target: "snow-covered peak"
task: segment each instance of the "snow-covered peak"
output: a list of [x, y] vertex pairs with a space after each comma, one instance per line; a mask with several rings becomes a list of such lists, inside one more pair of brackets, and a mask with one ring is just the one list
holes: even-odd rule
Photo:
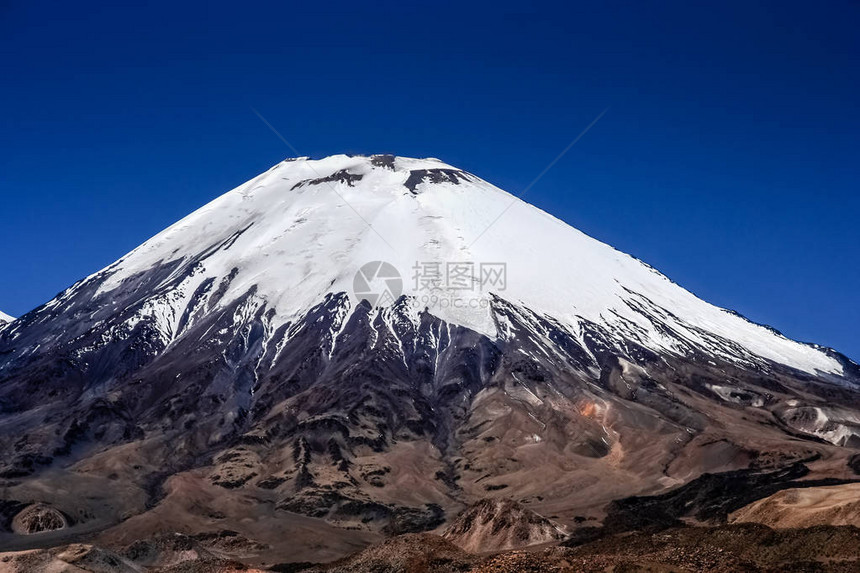
[[0, 311], [0, 324], [11, 322], [15, 320], [14, 317], [11, 316]]
[[[816, 348], [800, 344], [699, 299], [647, 265], [596, 240], [477, 177], [435, 159], [413, 159], [387, 155], [357, 156], [338, 155], [316, 160], [301, 158], [284, 161], [184, 218], [107, 268], [99, 292], [109, 292], [128, 278], [179, 261], [199, 261], [171, 304], [186, 304], [203, 281], [230, 278], [228, 290], [218, 302], [223, 305], [250, 292], [275, 312], [275, 325], [296, 319], [330, 293], [355, 291], [356, 275], [368, 261], [387, 261], [400, 273], [403, 294], [411, 296], [413, 304], [449, 321], [494, 337], [505, 335], [489, 307], [494, 295], [551, 317], [575, 334], [584, 320], [634, 338], [637, 343], [658, 351], [679, 352], [678, 339], [706, 348], [717, 335], [758, 356], [809, 372], [842, 373], [842, 367], [836, 360]], [[449, 268], [472, 269], [476, 276], [467, 288], [447, 288]], [[496, 273], [504, 267], [504, 280], [481, 280], [482, 265]], [[436, 268], [440, 274], [437, 285], [431, 275]]]

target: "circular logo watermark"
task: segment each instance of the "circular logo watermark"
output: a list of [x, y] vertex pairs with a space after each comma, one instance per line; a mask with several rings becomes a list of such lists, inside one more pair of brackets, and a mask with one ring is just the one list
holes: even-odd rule
[[383, 261], [373, 261], [365, 264], [358, 270], [354, 278], [353, 289], [354, 295], [360, 300], [366, 300], [373, 306], [385, 306], [393, 304], [403, 293], [403, 280], [397, 269], [390, 263]]

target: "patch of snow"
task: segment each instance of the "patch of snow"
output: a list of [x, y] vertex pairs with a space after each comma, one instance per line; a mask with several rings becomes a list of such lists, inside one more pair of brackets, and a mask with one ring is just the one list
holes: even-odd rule
[[[756, 394], [752, 392], [731, 386], [709, 384], [705, 384], [708, 388], [719, 396], [722, 400], [742, 405], [748, 405], [758, 408], [763, 407], [764, 403], [764, 399]], [[741, 396], [748, 396], [749, 398], [745, 401]]]
[[860, 418], [855, 412], [837, 407], [824, 407], [801, 406], [789, 408], [781, 416], [794, 427], [806, 433], [815, 435], [835, 445], [844, 446], [848, 445], [849, 441], [860, 438]]

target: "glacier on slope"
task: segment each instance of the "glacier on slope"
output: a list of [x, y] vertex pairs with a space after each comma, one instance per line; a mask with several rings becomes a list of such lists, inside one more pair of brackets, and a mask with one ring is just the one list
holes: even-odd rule
[[[575, 336], [581, 336], [583, 321], [601, 325], [657, 352], [682, 353], [689, 344], [729, 359], [749, 360], [747, 353], [809, 373], [842, 374], [842, 364], [820, 348], [797, 342], [700, 299], [640, 261], [590, 237], [491, 184], [436, 159], [337, 155], [318, 160], [303, 158], [287, 160], [220, 197], [170, 227], [102, 271], [101, 293], [108, 292], [129, 278], [173, 262], [205, 256], [179, 291], [142, 311], [157, 317], [166, 342], [177, 335], [180, 318], [197, 288], [206, 281], [233, 277], [219, 304], [226, 305], [253, 289], [261, 302], [276, 310], [271, 329], [300, 317], [329, 293], [351, 292], [356, 271], [366, 262], [382, 260], [393, 264], [404, 278], [404, 293], [420, 306], [420, 294], [410, 277], [415, 263], [438, 262], [506, 263], [508, 284], [503, 292], [469, 293], [480, 299], [469, 304], [430, 307], [430, 312], [451, 323], [460, 324], [492, 337], [504, 336], [488, 307], [495, 295], [557, 320]], [[734, 343], [738, 351], [713, 346], [711, 336]]]

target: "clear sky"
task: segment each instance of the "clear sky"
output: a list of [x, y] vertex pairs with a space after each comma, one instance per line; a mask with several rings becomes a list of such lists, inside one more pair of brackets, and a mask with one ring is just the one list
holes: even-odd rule
[[860, 100], [860, 5], [856, 2], [662, 2], [457, 3], [351, 2], [110, 2], [0, 1], [0, 310], [20, 316], [75, 281], [105, 266], [179, 218], [293, 153], [250, 111], [257, 108], [302, 154], [317, 157], [343, 152], [435, 156], [517, 194], [606, 107], [609, 111], [524, 198], [597, 238], [641, 258], [705, 299], [772, 325], [794, 338], [823, 343], [860, 360]]

